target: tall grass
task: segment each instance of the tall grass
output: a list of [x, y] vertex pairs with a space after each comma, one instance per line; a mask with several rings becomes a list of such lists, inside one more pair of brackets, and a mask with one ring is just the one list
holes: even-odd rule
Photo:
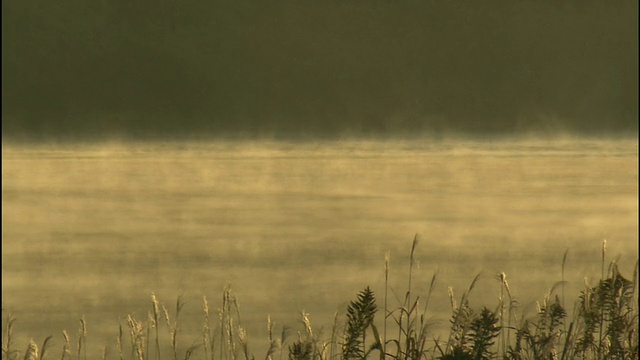
[[[437, 272], [433, 275], [424, 296], [416, 292], [413, 276], [418, 240], [417, 235], [412, 243], [408, 258], [406, 290], [401, 297], [389, 286], [390, 253], [384, 255], [384, 288], [382, 308], [378, 307], [377, 295], [368, 286], [356, 294], [344, 313], [336, 313], [328, 340], [313, 327], [310, 315], [302, 310], [300, 316], [301, 330], [291, 340], [290, 328], [284, 326], [280, 332], [274, 331], [275, 321], [268, 315], [266, 328], [269, 345], [264, 360], [282, 360], [285, 355], [290, 360], [362, 360], [376, 357], [381, 360], [530, 359], [619, 359], [638, 360], [638, 262], [630, 280], [620, 273], [616, 260], [606, 263], [606, 240], [602, 244], [601, 263], [601, 277], [593, 286], [587, 282], [575, 302], [572, 314], [567, 311], [565, 293], [565, 272], [569, 251], [562, 256], [560, 281], [551, 287], [538, 305], [535, 317], [526, 317], [519, 309], [504, 272], [498, 273], [499, 299], [494, 309], [472, 307], [469, 296], [477, 287], [482, 274], [476, 275], [458, 299], [452, 287], [448, 288], [451, 316], [448, 334], [431, 334], [428, 320], [429, 303], [437, 281]], [[148, 315], [145, 320], [129, 314], [120, 325], [115, 342], [116, 354], [109, 354], [105, 345], [100, 358], [147, 360], [153, 359], [256, 360], [249, 346], [248, 335], [243, 325], [238, 300], [228, 285], [223, 291], [217, 312], [213, 312], [207, 297], [202, 300], [203, 323], [201, 337], [186, 342], [181, 337], [181, 313], [185, 303], [178, 297], [172, 312], [152, 293]], [[15, 318], [3, 309], [6, 314], [2, 334], [2, 359], [13, 360], [57, 359], [51, 351], [54, 336], [47, 337], [40, 347], [33, 339], [21, 347], [14, 345]], [[66, 330], [62, 331], [60, 360], [91, 359], [98, 357], [87, 354], [87, 322], [81, 317], [74, 350], [74, 341]], [[397, 305], [391, 305], [390, 293], [395, 295]], [[382, 322], [382, 333], [377, 327]], [[163, 336], [161, 327], [167, 331]]]

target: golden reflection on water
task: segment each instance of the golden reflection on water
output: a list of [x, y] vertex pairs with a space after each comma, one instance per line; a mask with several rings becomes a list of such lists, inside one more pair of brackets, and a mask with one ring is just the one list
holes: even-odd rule
[[565, 249], [570, 248], [567, 266], [568, 294], [576, 296], [585, 278], [598, 279], [600, 268], [600, 245], [606, 237], [610, 261], [618, 257], [623, 273], [630, 276], [637, 257], [638, 211], [638, 140], [571, 140], [555, 141], [348, 141], [304, 142], [250, 141], [199, 143], [97, 144], [54, 146], [3, 145], [3, 177], [2, 306], [17, 315], [16, 332], [19, 337], [41, 340], [62, 330], [75, 331], [78, 317], [85, 314], [95, 348], [114, 341], [120, 318], [133, 312], [146, 319], [152, 291], [169, 306], [184, 292], [183, 336], [196, 340], [201, 327], [201, 297], [206, 294], [215, 308], [225, 285], [229, 282], [240, 300], [243, 317], [256, 357], [266, 352], [266, 314], [282, 325], [299, 326], [298, 312], [304, 308], [318, 327], [330, 328], [333, 315], [367, 285], [382, 294], [384, 253], [391, 251], [391, 284], [401, 298], [406, 284], [407, 258], [414, 233], [421, 234], [414, 282], [416, 291], [425, 291], [434, 272], [438, 273], [437, 286], [430, 304], [434, 320], [446, 327], [448, 314], [447, 285], [463, 291], [479, 271], [486, 273], [471, 299], [473, 306], [495, 306], [500, 289], [494, 275], [506, 271], [513, 292], [527, 309], [560, 279], [560, 265]]

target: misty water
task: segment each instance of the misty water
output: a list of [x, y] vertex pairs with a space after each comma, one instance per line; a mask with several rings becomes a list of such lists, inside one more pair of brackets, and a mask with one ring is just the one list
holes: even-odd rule
[[[471, 297], [471, 307], [497, 306], [500, 287], [495, 275], [504, 271], [522, 312], [530, 317], [547, 290], [560, 280], [563, 252], [569, 248], [565, 277], [567, 298], [575, 299], [586, 279], [592, 283], [599, 279], [602, 241], [607, 238], [607, 261], [618, 259], [623, 274], [630, 278], [638, 255], [638, 142], [634, 140], [579, 139], [474, 141], [426, 140], [400, 141], [384, 140], [307, 141], [240, 141], [34, 145], [2, 145], [2, 307], [17, 317], [14, 336], [19, 347], [32, 337], [39, 343], [50, 334], [60, 346], [63, 328], [75, 337], [81, 316], [86, 317], [90, 347], [108, 345], [113, 354], [119, 324], [129, 313], [144, 321], [150, 308], [150, 295], [153, 291], [172, 312], [177, 296], [182, 294], [185, 304], [181, 328], [182, 350], [200, 340], [202, 296], [206, 295], [213, 310], [220, 305], [223, 288], [229, 283], [239, 301], [243, 322], [248, 331], [250, 350], [260, 359], [266, 350], [266, 323], [269, 313], [278, 331], [282, 325], [300, 329], [299, 311], [307, 311], [315, 328], [330, 329], [336, 311], [342, 312], [359, 290], [371, 285], [382, 307], [385, 252], [390, 251], [391, 286], [400, 298], [406, 290], [409, 252], [414, 235], [419, 234], [412, 291], [424, 296], [434, 272], [438, 277], [428, 313], [435, 333], [446, 327], [450, 311], [447, 287], [452, 286], [458, 298], [478, 272], [483, 274]], [[399, 305], [393, 296], [389, 305]]]

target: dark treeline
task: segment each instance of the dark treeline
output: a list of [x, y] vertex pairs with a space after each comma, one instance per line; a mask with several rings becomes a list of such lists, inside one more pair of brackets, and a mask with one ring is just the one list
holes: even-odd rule
[[549, 0], [489, 1], [367, 0], [278, 0], [264, 1], [226, 0], [22, 0], [2, 0], [2, 131], [9, 135], [117, 135], [140, 136], [248, 132], [324, 134], [435, 131], [459, 131], [467, 133], [505, 133], [540, 129], [598, 133], [627, 132], [637, 130], [638, 106], [638, 0], [590, 1]]

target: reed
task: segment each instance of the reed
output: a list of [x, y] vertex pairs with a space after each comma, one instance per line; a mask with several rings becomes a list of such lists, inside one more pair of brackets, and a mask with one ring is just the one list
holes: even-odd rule
[[203, 313], [204, 317], [203, 328], [203, 346], [204, 356], [205, 360], [213, 360], [215, 351], [215, 342], [213, 334], [213, 329], [211, 328], [210, 317], [209, 304], [206, 296], [203, 296]]
[[173, 321], [167, 308], [163, 304], [162, 307], [165, 319], [169, 333], [171, 341], [171, 347], [174, 360], [178, 360], [178, 328], [180, 316], [184, 303], [182, 300], [182, 296], [178, 296], [176, 301], [175, 310], [175, 315]]
[[64, 340], [64, 341], [61, 358], [63, 360], [68, 359], [66, 358], [71, 359], [70, 346], [70, 339], [68, 334], [65, 329], [64, 331], [63, 329], [62, 333]]
[[269, 314], [267, 317], [267, 330], [269, 343], [269, 347], [265, 356], [265, 360], [273, 360], [273, 356], [279, 351], [279, 359], [283, 358], [282, 357], [282, 347], [287, 335], [286, 334], [287, 329], [283, 328], [280, 338], [274, 337], [273, 332], [274, 322]]
[[81, 359], [81, 354], [84, 354], [84, 359], [86, 360], [87, 359], [86, 352], [86, 341], [87, 331], [86, 322], [83, 316], [80, 319], [80, 327], [78, 333], [77, 359]]
[[154, 292], [151, 294], [152, 310], [151, 324], [155, 330], [155, 338], [156, 360], [160, 360], [161, 356], [160, 350], [159, 335], [159, 327], [160, 305]]
[[7, 316], [2, 336], [3, 339], [2, 344], [2, 359], [8, 359], [17, 358], [19, 355], [19, 351], [12, 348], [13, 344], [12, 338], [13, 330], [13, 325], [16, 320], [9, 311], [8, 313], [4, 308], [2, 311], [7, 313]]

